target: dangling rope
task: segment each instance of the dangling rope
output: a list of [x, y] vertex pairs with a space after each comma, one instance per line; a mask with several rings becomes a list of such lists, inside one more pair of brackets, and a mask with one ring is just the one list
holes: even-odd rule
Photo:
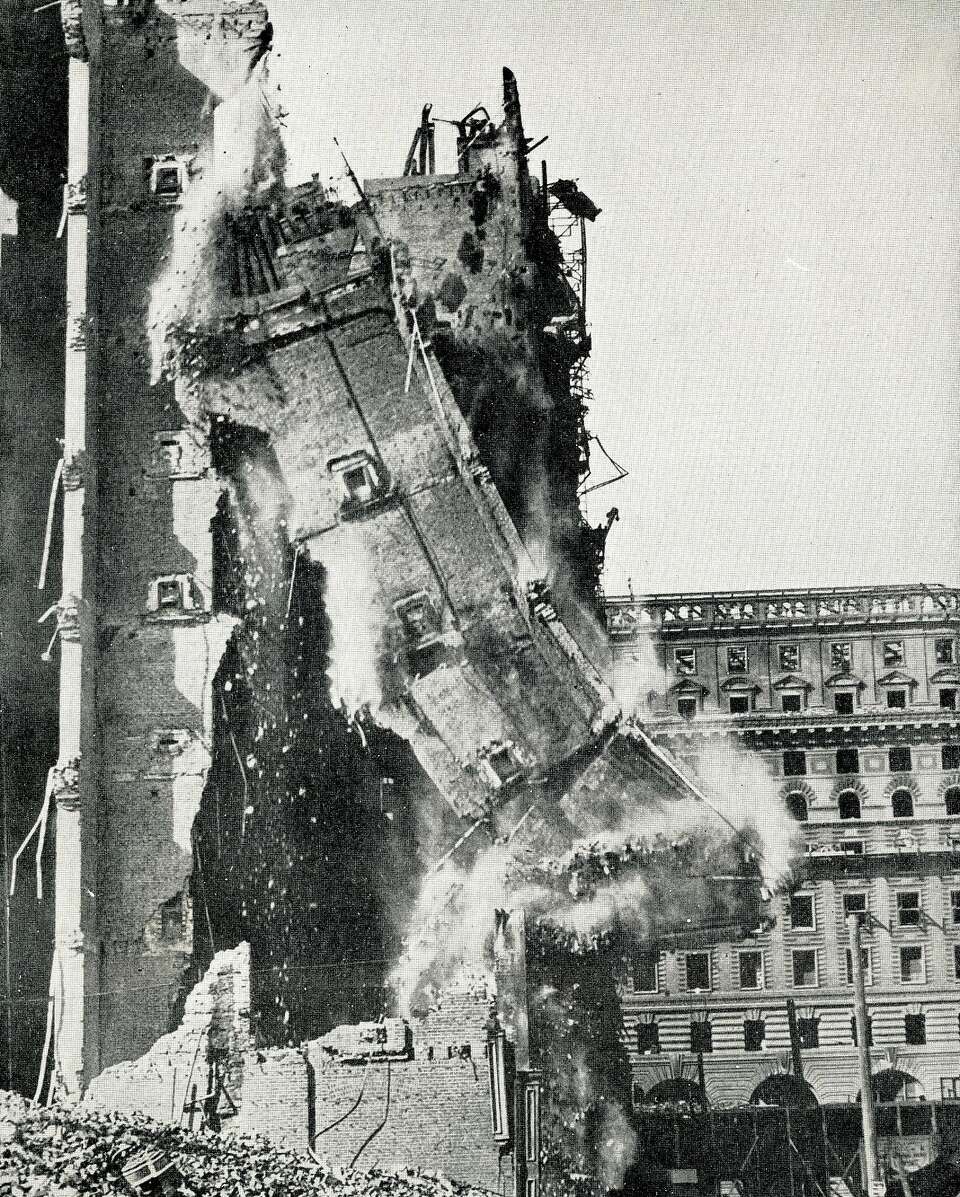
[[58, 488], [62, 478], [64, 466], [63, 456], [57, 462], [52, 482], [49, 499], [41, 566], [37, 589], [44, 590], [51, 543], [53, 521]]
[[39, 833], [36, 856], [37, 901], [41, 900], [43, 895], [42, 880], [42, 855], [45, 844], [45, 836], [54, 782], [54, 768], [48, 771], [47, 781], [43, 801], [38, 816], [30, 830], [13, 857], [11, 868], [11, 879], [9, 896], [13, 898], [16, 884], [18, 860], [35, 834]]

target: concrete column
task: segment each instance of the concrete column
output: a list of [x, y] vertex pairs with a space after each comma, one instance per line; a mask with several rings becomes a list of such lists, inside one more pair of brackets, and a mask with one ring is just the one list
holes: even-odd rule
[[[86, 192], [88, 157], [89, 65], [73, 57], [69, 64], [69, 136], [65, 234], [67, 238], [67, 309], [65, 377], [62, 594], [59, 602], [60, 652], [59, 753], [51, 792], [56, 809], [56, 882], [54, 958], [51, 991], [54, 1003], [53, 1063], [56, 1093], [67, 1099], [78, 1097], [83, 1083], [86, 1040], [92, 1035], [96, 1043], [96, 1025], [86, 1026], [87, 993], [96, 991], [96, 946], [85, 937], [96, 914], [88, 892], [95, 883], [95, 840], [96, 804], [81, 804], [81, 724], [83, 708], [83, 653], [89, 622], [83, 597], [84, 553], [84, 499], [86, 486], [87, 240]], [[87, 957], [93, 952], [92, 976], [88, 972]]]

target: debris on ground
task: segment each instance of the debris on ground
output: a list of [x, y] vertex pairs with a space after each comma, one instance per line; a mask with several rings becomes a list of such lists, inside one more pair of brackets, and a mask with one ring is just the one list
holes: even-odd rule
[[391, 1173], [339, 1169], [329, 1163], [273, 1148], [263, 1138], [195, 1131], [158, 1123], [144, 1117], [90, 1112], [73, 1107], [30, 1107], [18, 1095], [0, 1091], [0, 1197], [93, 1197], [134, 1194], [121, 1173], [139, 1158], [164, 1156], [172, 1166], [168, 1175], [176, 1178], [176, 1188], [141, 1189], [145, 1192], [173, 1192], [188, 1197], [363, 1197], [388, 1193], [393, 1197], [480, 1197], [480, 1192], [436, 1174], [414, 1171]]

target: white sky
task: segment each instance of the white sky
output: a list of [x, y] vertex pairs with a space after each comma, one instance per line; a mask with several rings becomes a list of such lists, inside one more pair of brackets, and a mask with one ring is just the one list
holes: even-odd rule
[[[503, 64], [517, 74], [527, 135], [551, 137], [530, 161], [546, 156], [551, 176], [574, 177], [605, 211], [591, 231], [589, 312], [594, 331], [592, 428], [631, 477], [598, 493], [589, 511], [595, 521], [615, 502], [623, 515], [608, 544], [607, 593], [621, 592], [629, 575], [636, 591], [921, 580], [958, 583], [958, 356], [960, 352], [960, 3], [923, 0], [633, 0], [629, 2], [425, 0], [268, 0], [276, 32], [271, 71], [285, 105], [291, 180], [342, 173], [331, 138], [337, 134], [359, 177], [399, 173], [424, 101], [432, 101], [436, 117], [459, 117], [480, 100], [498, 117]], [[440, 127], [440, 170], [453, 138]]]

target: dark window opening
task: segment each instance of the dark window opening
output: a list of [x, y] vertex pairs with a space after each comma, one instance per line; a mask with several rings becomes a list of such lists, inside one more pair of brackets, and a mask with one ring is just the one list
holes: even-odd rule
[[185, 925], [183, 903], [181, 896], [177, 895], [162, 904], [160, 909], [161, 927], [161, 940], [165, 943], [177, 943], [181, 941], [185, 933]]
[[914, 802], [912, 793], [906, 789], [898, 789], [892, 795], [891, 800], [892, 814], [894, 818], [913, 818], [914, 814]]
[[806, 797], [800, 793], [794, 792], [787, 795], [786, 800], [786, 805], [789, 813], [797, 822], [807, 822], [809, 817], [808, 804]]
[[925, 979], [925, 972], [923, 950], [920, 945], [912, 945], [900, 949], [900, 978], [903, 983], [912, 984], [922, 984]]
[[816, 951], [812, 949], [793, 950], [792, 957], [792, 963], [793, 983], [795, 987], [813, 987], [817, 985], [817, 970]]
[[833, 672], [845, 673], [849, 673], [851, 668], [852, 656], [851, 644], [848, 642], [832, 643], [830, 646], [830, 654], [831, 668]]
[[905, 1041], [907, 1045], [925, 1045], [926, 1039], [925, 1014], [907, 1014], [904, 1019]]
[[731, 714], [746, 714], [750, 712], [751, 708], [751, 701], [749, 696], [741, 695], [734, 695], [729, 697], [729, 710]]
[[658, 954], [654, 952], [638, 952], [633, 959], [633, 979], [634, 989], [638, 992], [656, 992], [658, 987]]
[[856, 793], [852, 791], [845, 791], [839, 795], [838, 802], [838, 809], [840, 820], [859, 820], [861, 817], [861, 803], [860, 796]]
[[697, 700], [692, 698], [680, 698], [677, 702], [677, 709], [678, 713], [682, 718], [689, 719], [694, 718], [697, 713]]
[[638, 1051], [642, 1054], [656, 1053], [660, 1051], [659, 1030], [657, 1022], [640, 1022], [637, 1026], [637, 1041]]
[[953, 950], [954, 956], [954, 967], [955, 979], [960, 980], [960, 945], [955, 945]]
[[858, 774], [860, 770], [859, 765], [859, 754], [857, 749], [852, 748], [836, 750], [836, 772], [841, 775], [847, 775]]
[[939, 705], [941, 709], [948, 710], [957, 710], [957, 691], [955, 688], [939, 689]]
[[960, 816], [960, 787], [949, 787], [944, 794], [945, 812], [948, 816]]
[[[873, 1033], [872, 1018], [868, 1016], [867, 1021], [867, 1047], [873, 1047]], [[851, 1019], [851, 1036], [854, 1047], [858, 1045], [857, 1025], [855, 1015]]]
[[902, 689], [892, 689], [887, 691], [886, 696], [886, 706], [890, 709], [905, 709], [907, 704], [906, 697], [906, 691]]
[[800, 668], [800, 646], [795, 644], [778, 645], [778, 657], [779, 667], [781, 671], [791, 673], [797, 672]]
[[762, 956], [760, 951], [744, 951], [739, 954], [739, 976], [741, 989], [761, 989], [763, 985], [763, 979]]
[[411, 640], [418, 640], [439, 633], [441, 629], [440, 619], [429, 596], [422, 593], [395, 605], [395, 609], [403, 627], [404, 634]]
[[941, 752], [942, 760], [942, 768], [945, 770], [955, 770], [960, 769], [960, 745], [956, 744], [948, 744], [942, 746]]
[[690, 1034], [691, 1050], [692, 1054], [709, 1053], [713, 1051], [712, 1036], [712, 1024], [707, 1020], [698, 1020], [690, 1022]]
[[815, 923], [814, 898], [809, 894], [793, 894], [790, 898], [790, 920], [792, 929], [815, 929]]
[[674, 656], [676, 673], [680, 675], [687, 676], [692, 675], [696, 673], [696, 649], [675, 649]]
[[781, 707], [782, 711], [790, 713], [797, 713], [802, 711], [802, 695], [795, 693], [786, 693], [781, 696]]
[[843, 912], [845, 920], [850, 914], [856, 914], [860, 916], [858, 920], [862, 927], [867, 923], [866, 915], [868, 908], [867, 893], [847, 893], [843, 895], [842, 903], [843, 905]]
[[425, 677], [446, 663], [449, 658], [447, 647], [440, 639], [412, 649], [407, 654], [408, 672], [415, 677]]
[[357, 466], [344, 471], [342, 475], [344, 485], [350, 498], [357, 502], [368, 502], [372, 499], [374, 492], [373, 480], [366, 466]]
[[747, 672], [748, 666], [748, 650], [744, 647], [731, 647], [727, 649], [727, 669], [729, 673], [737, 673], [742, 674]]
[[952, 921], [954, 925], [960, 925], [960, 890], [952, 890], [950, 896]]
[[706, 990], [710, 988], [710, 961], [709, 954], [705, 952], [697, 952], [693, 953], [687, 953], [685, 962], [687, 986], [687, 990]]
[[912, 754], [910, 746], [897, 746], [889, 749], [888, 754], [888, 761], [890, 772], [909, 772], [912, 768]]
[[852, 715], [854, 712], [854, 696], [852, 692], [848, 691], [836, 692], [834, 698], [834, 706], [836, 713], [847, 715]]
[[819, 1020], [814, 1017], [800, 1017], [797, 1021], [798, 1035], [801, 1049], [811, 1049], [819, 1047]]
[[937, 665], [950, 665], [955, 663], [955, 643], [953, 638], [938, 638], [934, 640], [935, 659]]
[[883, 642], [883, 663], [886, 668], [893, 668], [898, 667], [904, 664], [905, 658], [903, 641], [887, 641]]
[[489, 753], [484, 759], [486, 763], [495, 775], [498, 783], [503, 786], [522, 772], [521, 768], [513, 752], [507, 745]]
[[157, 584], [157, 603], [159, 608], [164, 609], [180, 608], [182, 604], [182, 588], [178, 579], [160, 579]]
[[181, 173], [178, 165], [158, 166], [154, 172], [154, 190], [157, 195], [166, 198], [170, 198], [178, 196], [181, 190]]
[[790, 750], [783, 753], [783, 770], [785, 776], [801, 776], [806, 775], [807, 771], [806, 755], [804, 751], [796, 750]]
[[899, 926], [904, 927], [908, 926], [913, 927], [921, 926], [922, 914], [919, 891], [901, 891], [896, 894], [897, 920]]
[[762, 1051], [765, 1037], [765, 1022], [761, 1019], [745, 1019], [744, 1024], [744, 1049], [749, 1052]]

